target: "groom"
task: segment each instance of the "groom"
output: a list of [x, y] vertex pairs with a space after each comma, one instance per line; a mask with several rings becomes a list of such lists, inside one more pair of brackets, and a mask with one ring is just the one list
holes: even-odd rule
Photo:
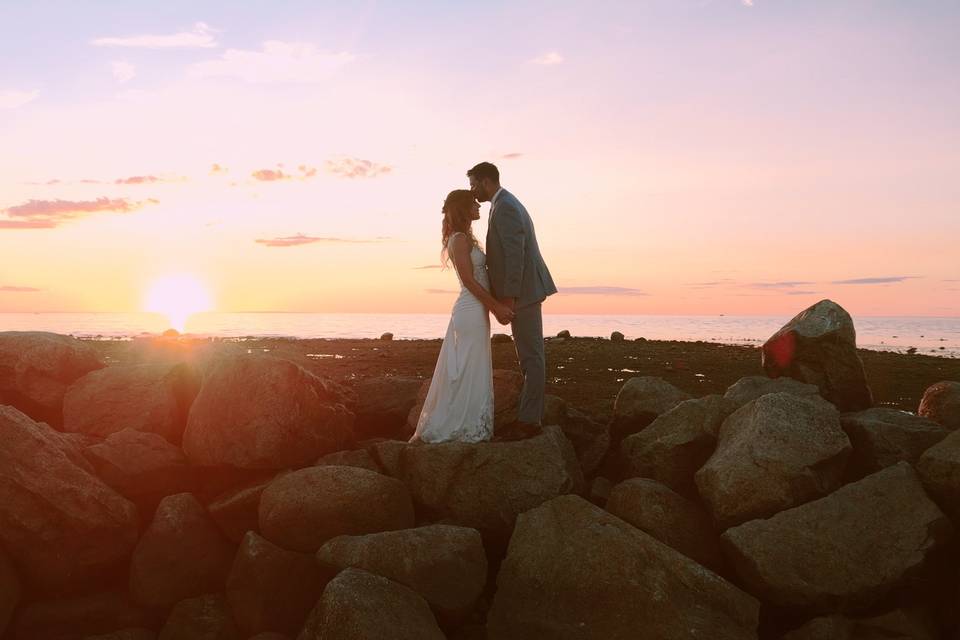
[[471, 189], [478, 201], [491, 203], [486, 241], [487, 263], [492, 293], [515, 312], [511, 326], [521, 370], [524, 378], [515, 437], [526, 437], [539, 433], [544, 407], [545, 385], [545, 358], [541, 306], [546, 297], [558, 292], [540, 253], [531, 217], [516, 197], [501, 187], [499, 172], [496, 166], [488, 162], [481, 162], [467, 172]]

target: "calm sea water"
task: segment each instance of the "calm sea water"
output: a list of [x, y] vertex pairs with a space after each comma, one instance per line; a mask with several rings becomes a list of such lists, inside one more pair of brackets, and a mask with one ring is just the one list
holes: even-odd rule
[[[443, 338], [449, 318], [448, 314], [325, 314], [303, 313], [210, 313], [195, 314], [187, 322], [184, 333], [206, 337], [374, 338], [391, 331], [397, 339]], [[706, 341], [742, 345], [761, 344], [788, 320], [790, 316], [661, 316], [545, 315], [545, 336], [567, 329], [575, 336], [609, 337], [612, 331], [620, 331], [629, 339], [640, 337], [661, 340]], [[913, 347], [919, 353], [960, 358], [960, 317], [870, 317], [854, 318], [860, 347], [871, 349], [904, 352]], [[163, 315], [149, 313], [0, 313], [0, 330], [43, 330], [80, 337], [129, 338], [162, 332], [170, 326]], [[509, 328], [494, 324], [494, 332], [509, 333]]]

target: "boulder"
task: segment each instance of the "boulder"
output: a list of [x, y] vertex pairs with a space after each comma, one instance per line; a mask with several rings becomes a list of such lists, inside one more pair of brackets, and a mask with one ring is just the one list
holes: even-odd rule
[[263, 632], [250, 637], [248, 640], [290, 640], [289, 636], [283, 634], [272, 632]]
[[[520, 395], [523, 384], [523, 377], [518, 371], [494, 369], [493, 374], [493, 384], [495, 413], [494, 418], [494, 431], [516, 421]], [[408, 414], [407, 423], [407, 433], [412, 435], [416, 429], [423, 406], [427, 396], [432, 378], [429, 378], [422, 382], [415, 404]]]
[[87, 636], [82, 640], [156, 640], [157, 633], [149, 629], [141, 628], [129, 628], [109, 633], [92, 636]]
[[293, 635], [299, 631], [333, 573], [322, 570], [312, 555], [285, 550], [251, 531], [245, 536], [236, 554], [227, 583], [226, 596], [238, 628], [247, 636], [266, 631], [280, 631]]
[[329, 583], [298, 638], [304, 640], [445, 640], [426, 602], [412, 590], [389, 579], [356, 569], [346, 569]]
[[64, 392], [73, 382], [88, 373], [105, 366], [92, 346], [74, 338], [47, 332], [14, 332], [0, 332], [0, 405], [8, 404], [16, 407], [33, 418], [58, 426], [62, 424], [62, 411]]
[[789, 377], [772, 378], [765, 376], [747, 376], [741, 378], [727, 389], [723, 396], [730, 406], [730, 412], [768, 393], [791, 393], [798, 396], [819, 396], [819, 390], [816, 385], [805, 383]]
[[0, 549], [0, 637], [2, 637], [20, 600], [21, 592], [20, 582], [12, 563], [2, 549]]
[[948, 514], [955, 518], [960, 518], [960, 430], [953, 432], [945, 438], [922, 454], [916, 466], [918, 474], [924, 485], [931, 495]]
[[833, 615], [812, 619], [799, 628], [784, 635], [783, 640], [938, 640], [940, 636], [933, 622], [920, 611], [897, 609], [883, 614], [864, 618], [850, 618], [839, 615]]
[[622, 482], [614, 487], [606, 504], [607, 511], [652, 536], [668, 546], [700, 564], [714, 571], [722, 571], [724, 563], [720, 545], [719, 534], [715, 529], [710, 516], [701, 506], [653, 480], [637, 478]]
[[446, 525], [432, 525], [417, 528], [358, 536], [340, 536], [329, 541], [317, 552], [317, 559], [321, 564], [339, 569], [354, 567], [388, 578], [412, 589], [424, 598], [440, 618], [461, 620], [470, 613], [483, 590], [487, 579], [487, 561], [480, 534], [475, 529]]
[[724, 528], [758, 518], [763, 518], [828, 494], [840, 486], [851, 449], [848, 438], [840, 426], [838, 411], [820, 398], [803, 398], [785, 392], [762, 396], [734, 412], [721, 425], [716, 451], [694, 477], [699, 491], [718, 524]]
[[367, 450], [363, 449], [343, 451], [336, 452], [323, 456], [316, 462], [314, 466], [348, 466], [361, 468], [380, 473], [382, 470]]
[[277, 478], [262, 493], [259, 509], [259, 529], [265, 538], [287, 549], [304, 552], [315, 552], [328, 540], [340, 535], [358, 535], [414, 527], [414, 513], [409, 492], [400, 481], [382, 474], [354, 467], [327, 466], [302, 469]]
[[174, 606], [159, 634], [158, 640], [240, 640], [244, 637], [237, 630], [224, 595], [219, 594], [206, 594], [202, 596], [181, 601]]
[[64, 430], [105, 437], [125, 429], [130, 429], [157, 434], [173, 444], [180, 444], [190, 407], [199, 389], [199, 374], [188, 364], [155, 364], [116, 365], [90, 372], [75, 382], [66, 391], [63, 402]]
[[558, 332], [556, 337], [561, 338], [570, 338], [571, 334], [569, 330], [562, 330]]
[[547, 425], [559, 425], [574, 448], [575, 453], [585, 477], [595, 473], [608, 453], [611, 442], [610, 429], [608, 423], [597, 420], [575, 408], [571, 407], [562, 399], [553, 395], [546, 395], [542, 424]]
[[576, 496], [561, 496], [521, 515], [498, 576], [498, 588], [487, 622], [489, 637], [503, 640], [536, 638], [625, 640], [638, 638], [638, 629], [645, 638], [757, 638], [759, 603], [723, 579], [645, 533]]
[[399, 443], [382, 443], [374, 446], [374, 454], [386, 471], [404, 482], [420, 512], [427, 521], [437, 521], [479, 529], [483, 534], [503, 539], [508, 538], [518, 515], [558, 495], [583, 491], [583, 478], [572, 447], [558, 426], [547, 426], [540, 436], [518, 441], [471, 443], [454, 442], [425, 445], [407, 445]]
[[610, 340], [613, 342], [624, 342], [625, 338], [624, 334], [618, 331], [614, 331], [611, 335]]
[[84, 636], [108, 633], [121, 629], [153, 626], [153, 616], [148, 610], [133, 603], [127, 595], [119, 592], [111, 591], [60, 599], [33, 602], [23, 607], [17, 618], [15, 638], [19, 640], [75, 640]]
[[98, 477], [122, 495], [151, 511], [163, 497], [186, 491], [192, 486], [193, 474], [181, 450], [158, 434], [130, 429], [126, 429], [110, 434], [104, 441], [86, 448], [83, 453]]
[[786, 376], [818, 386], [822, 396], [844, 412], [857, 411], [871, 407], [873, 403], [872, 393], [867, 383], [862, 363], [856, 349], [856, 334], [852, 318], [841, 306], [829, 300], [822, 300], [796, 316], [762, 345], [762, 364], [766, 373], [772, 377]]
[[951, 523], [928, 497], [909, 464], [901, 462], [844, 487], [826, 497], [777, 514], [766, 520], [755, 520], [728, 530], [721, 536], [727, 556], [750, 591], [781, 607], [812, 612], [848, 612], [867, 608], [906, 583], [923, 570], [928, 557], [948, 542], [954, 532]]
[[627, 380], [617, 394], [614, 405], [612, 429], [616, 441], [627, 435], [638, 432], [648, 425], [658, 416], [672, 409], [682, 402], [691, 399], [691, 395], [677, 388], [661, 378], [644, 376], [646, 377], [633, 377]]
[[206, 373], [201, 389], [191, 408], [183, 440], [184, 453], [193, 464], [204, 466], [229, 465], [246, 469], [278, 469], [311, 465], [319, 456], [339, 449], [351, 439], [353, 416], [340, 402], [341, 396], [333, 386], [289, 360], [264, 356], [235, 356], [218, 359]]
[[853, 447], [850, 463], [849, 476], [859, 478], [901, 461], [905, 461], [915, 465], [923, 453], [948, 435], [950, 431], [935, 422], [906, 412], [888, 408], [876, 407], [859, 412], [843, 414], [839, 420]]
[[259, 531], [259, 506], [261, 498], [263, 492], [273, 479], [258, 480], [227, 491], [219, 495], [208, 505], [207, 510], [223, 534], [233, 542], [239, 544], [248, 531]]
[[0, 502], [0, 542], [14, 560], [23, 579], [41, 589], [58, 591], [95, 584], [119, 566], [129, 555], [137, 540], [137, 510], [135, 506], [86, 470], [75, 464], [65, 452], [63, 438], [45, 423], [38, 423], [11, 406], [0, 406]]
[[717, 394], [698, 399], [687, 400], [661, 415], [642, 431], [629, 436], [620, 444], [626, 476], [636, 476], [654, 479], [684, 496], [693, 497], [698, 496], [694, 476], [714, 452], [721, 423], [729, 412], [729, 405]]
[[925, 392], [918, 409], [918, 415], [934, 421], [949, 429], [954, 430], [960, 429], [960, 382], [954, 381], [942, 381], [928, 387]]
[[416, 378], [392, 376], [366, 378], [356, 385], [357, 402], [355, 410], [356, 418], [353, 426], [358, 439], [377, 437], [396, 437], [409, 436], [406, 424], [408, 415], [417, 402], [422, 381]]
[[143, 534], [132, 556], [130, 570], [130, 592], [136, 601], [148, 606], [165, 607], [184, 599], [223, 589], [234, 551], [233, 546], [225, 539], [200, 503], [189, 492], [165, 497], [160, 503], [152, 521]]

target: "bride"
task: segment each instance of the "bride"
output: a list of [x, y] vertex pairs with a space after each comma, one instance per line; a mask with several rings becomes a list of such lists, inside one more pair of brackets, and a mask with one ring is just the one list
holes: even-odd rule
[[513, 311], [490, 295], [485, 256], [471, 230], [472, 221], [479, 218], [480, 206], [470, 190], [453, 190], [443, 204], [442, 244], [441, 258], [444, 264], [451, 258], [461, 285], [460, 294], [455, 303], [431, 382], [412, 442], [432, 443], [450, 441], [476, 442], [488, 440], [493, 436], [494, 408], [489, 313], [493, 313], [502, 324], [512, 321]]

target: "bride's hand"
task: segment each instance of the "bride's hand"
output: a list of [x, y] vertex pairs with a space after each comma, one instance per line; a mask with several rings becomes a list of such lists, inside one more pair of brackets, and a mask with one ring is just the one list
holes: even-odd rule
[[494, 314], [501, 325], [506, 325], [511, 323], [515, 316], [514, 311], [505, 305], [497, 303], [499, 304], [494, 309]]

